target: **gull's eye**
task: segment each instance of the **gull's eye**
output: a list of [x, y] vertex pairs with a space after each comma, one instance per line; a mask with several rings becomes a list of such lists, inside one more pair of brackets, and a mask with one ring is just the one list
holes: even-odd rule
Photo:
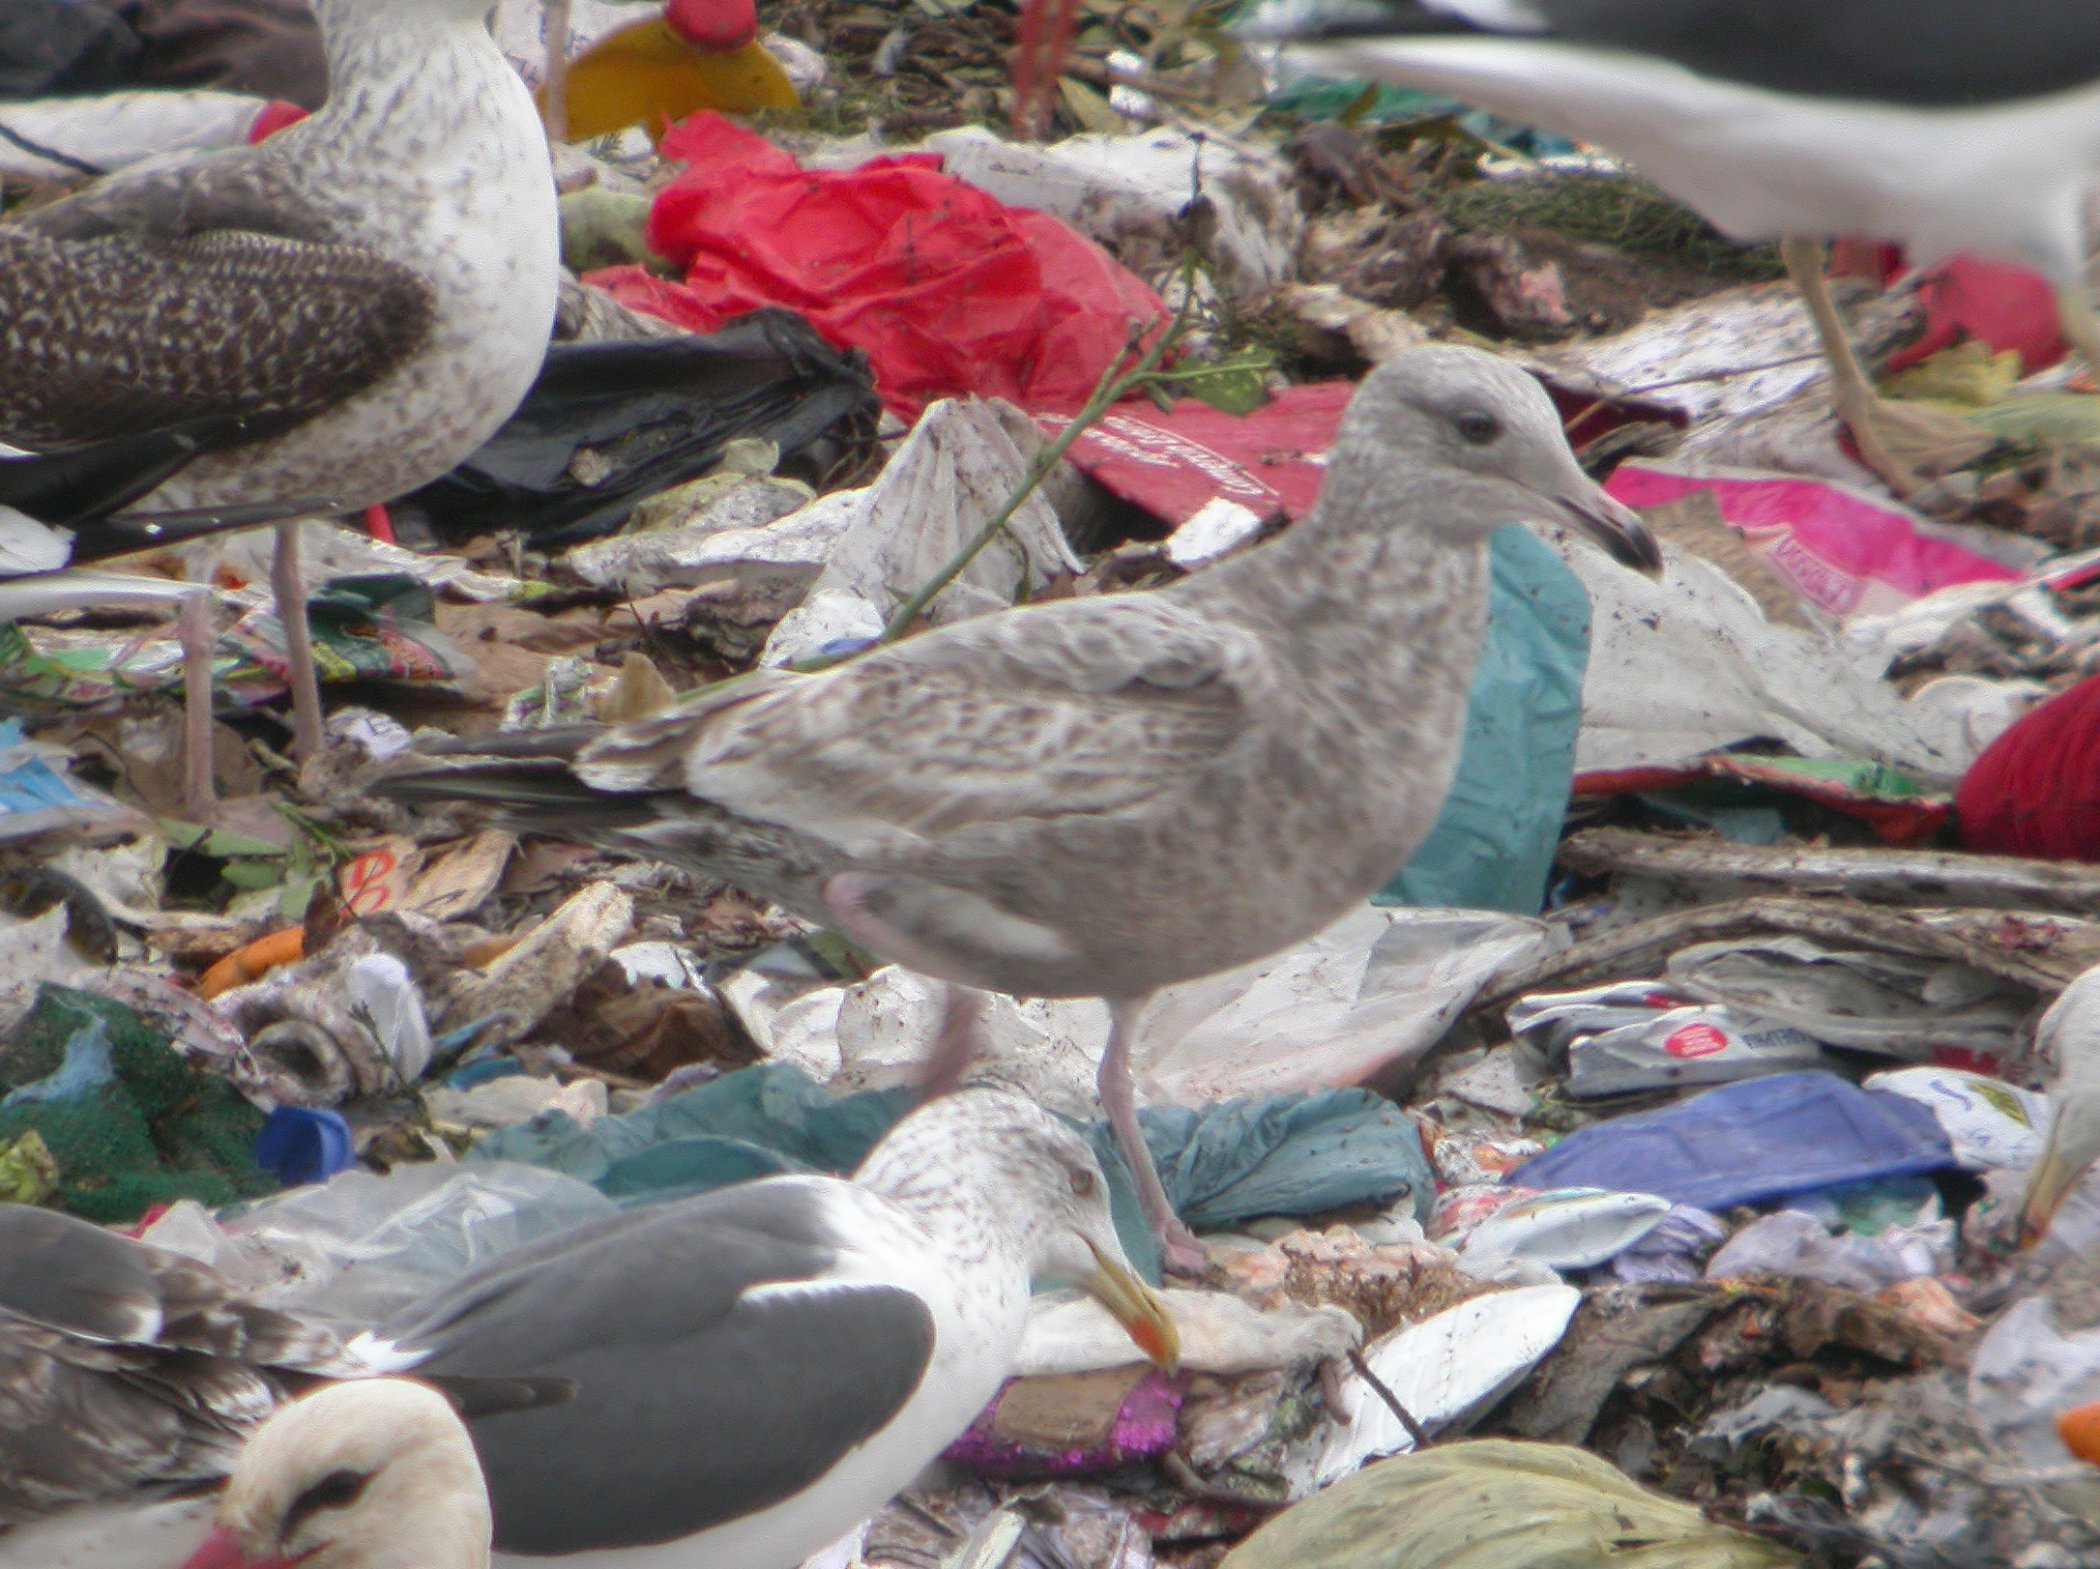
[[301, 1521], [320, 1511], [344, 1508], [356, 1502], [371, 1479], [370, 1474], [344, 1469], [331, 1472], [304, 1490], [292, 1503], [286, 1513], [281, 1532], [287, 1538]]
[[1091, 1197], [1096, 1190], [1097, 1180], [1092, 1172], [1081, 1168], [1073, 1168], [1068, 1175], [1072, 1192], [1077, 1196], [1083, 1198]]
[[1470, 411], [1458, 416], [1455, 422], [1458, 430], [1463, 439], [1474, 445], [1485, 445], [1494, 441], [1501, 433], [1501, 425], [1492, 415], [1477, 411]]

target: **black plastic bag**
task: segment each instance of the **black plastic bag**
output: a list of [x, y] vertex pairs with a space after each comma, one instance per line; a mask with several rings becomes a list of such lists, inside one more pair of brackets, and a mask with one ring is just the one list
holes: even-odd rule
[[[767, 438], [781, 448], [783, 472], [816, 483], [856, 466], [871, 452], [880, 406], [864, 356], [833, 348], [794, 312], [767, 308], [739, 318], [713, 334], [639, 341], [554, 346], [538, 381], [515, 416], [479, 451], [451, 473], [396, 504], [397, 515], [423, 518], [445, 539], [502, 531], [520, 531], [538, 548], [562, 546], [612, 533], [625, 523], [636, 502], [706, 472], [735, 437]], [[610, 472], [591, 485], [576, 476], [576, 458], [590, 452], [589, 470]]]
[[141, 40], [114, 8], [97, 0], [0, 0], [0, 101], [107, 91], [130, 84], [142, 52]]

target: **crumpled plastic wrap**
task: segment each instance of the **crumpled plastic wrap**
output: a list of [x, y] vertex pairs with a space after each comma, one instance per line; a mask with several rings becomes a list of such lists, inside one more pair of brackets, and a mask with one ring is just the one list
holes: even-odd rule
[[[766, 643], [761, 663], [779, 666], [843, 640], [874, 639], [906, 598], [928, 582], [973, 538], [1019, 483], [1043, 438], [1030, 421], [1002, 402], [943, 400], [929, 408], [871, 487], [827, 496], [773, 526], [784, 530], [815, 514], [837, 529], [835, 541], [801, 603], [781, 620]], [[941, 624], [1008, 607], [1056, 580], [1076, 576], [1082, 568], [1040, 489], [1033, 492], [995, 538], [927, 606], [927, 619]]]
[[1602, 1459], [1570, 1446], [1486, 1439], [1447, 1445], [1373, 1466], [1264, 1526], [1226, 1556], [1221, 1569], [1541, 1569], [1548, 1565], [1582, 1569], [1618, 1564], [1645, 1569], [1786, 1569], [1804, 1562], [1791, 1551], [1706, 1519], [1698, 1508], [1641, 1488]]

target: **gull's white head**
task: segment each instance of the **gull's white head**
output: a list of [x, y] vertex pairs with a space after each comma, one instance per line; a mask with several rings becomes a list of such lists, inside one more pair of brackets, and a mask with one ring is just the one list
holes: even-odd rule
[[466, 1428], [444, 1397], [426, 1385], [391, 1378], [333, 1384], [279, 1409], [246, 1444], [219, 1505], [214, 1529], [183, 1569], [452, 1569], [488, 1569], [493, 1520], [481, 1471]]
[[1161, 1297], [1136, 1274], [1120, 1243], [1112, 1217], [1107, 1179], [1086, 1140], [1058, 1118], [1032, 1102], [1005, 1090], [970, 1088], [934, 1100], [907, 1116], [872, 1150], [854, 1180], [906, 1207], [955, 1199], [988, 1206], [1035, 1277], [1076, 1285], [1100, 1301], [1150, 1360], [1170, 1370], [1179, 1362], [1179, 1334]]
[[1357, 389], [1343, 417], [1320, 504], [1382, 508], [1422, 476], [1433, 476], [1439, 488], [1437, 515], [1423, 522], [1458, 542], [1477, 543], [1508, 522], [1541, 521], [1574, 524], [1624, 565], [1657, 577], [1663, 565], [1656, 545], [1638, 516], [1582, 473], [1551, 399], [1536, 379], [1500, 356], [1458, 345], [1430, 344], [1403, 350], [1383, 362]]

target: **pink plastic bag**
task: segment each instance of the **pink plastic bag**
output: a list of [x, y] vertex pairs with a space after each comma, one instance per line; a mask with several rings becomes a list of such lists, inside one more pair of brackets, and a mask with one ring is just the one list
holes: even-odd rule
[[2019, 580], [2021, 571], [1926, 531], [1916, 515], [1895, 504], [1825, 481], [1788, 474], [1697, 474], [1638, 459], [1620, 464], [1604, 487], [1615, 498], [1636, 508], [1657, 506], [1699, 491], [1712, 491], [1723, 518], [1791, 582], [1802, 598], [1836, 617], [1889, 612], [1937, 590], [1962, 582]]

